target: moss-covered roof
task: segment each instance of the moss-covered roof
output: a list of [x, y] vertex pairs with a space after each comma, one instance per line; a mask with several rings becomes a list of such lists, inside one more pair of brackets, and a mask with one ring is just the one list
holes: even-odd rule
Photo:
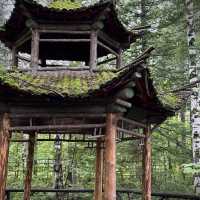
[[48, 7], [50, 8], [61, 9], [65, 9], [67, 10], [80, 8], [81, 6], [81, 4], [77, 2], [73, 2], [70, 0], [57, 0], [55, 1], [54, 1], [51, 3], [50, 4]]
[[86, 96], [90, 93], [98, 89], [109, 81], [116, 77], [117, 77], [118, 73], [109, 72], [105, 72], [91, 73], [87, 71], [86, 72], [70, 71], [60, 71], [54, 72], [50, 71], [48, 72], [44, 71], [40, 71], [34, 72], [32, 71], [28, 72], [12, 71], [8, 73], [4, 70], [0, 69], [0, 81], [5, 84], [13, 88], [39, 95], [55, 93], [59, 94], [63, 96], [74, 97]]
[[50, 71], [29, 71], [25, 72], [15, 71], [6, 72], [5, 70], [0, 69], [0, 96], [6, 101], [12, 101], [16, 99], [20, 99], [27, 100], [27, 102], [34, 100], [42, 102], [59, 102], [58, 99], [62, 102], [67, 101], [73, 103], [88, 101], [98, 104], [95, 100], [100, 99], [109, 101], [109, 97], [113, 97], [131, 81], [135, 79], [136, 86], [134, 87], [135, 95], [130, 101], [135, 106], [147, 110], [147, 112], [152, 119], [152, 123], [160, 123], [168, 117], [174, 114], [173, 110], [169, 107], [165, 105], [158, 99], [156, 91], [152, 83], [148, 69], [143, 68], [142, 72], [142, 77], [134, 79], [134, 73], [142, 66], [138, 65], [132, 65], [121, 72], [105, 72], [105, 71], [93, 73], [87, 70], [85, 71], [72, 71], [68, 70]]

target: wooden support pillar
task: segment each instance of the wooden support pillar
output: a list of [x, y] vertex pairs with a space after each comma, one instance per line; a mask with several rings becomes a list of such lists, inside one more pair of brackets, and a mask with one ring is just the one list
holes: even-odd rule
[[118, 69], [122, 67], [122, 51], [121, 47], [118, 51], [117, 62], [116, 64], [117, 68]]
[[11, 62], [11, 68], [17, 68], [18, 66], [18, 61], [17, 54], [17, 50], [15, 46], [13, 46], [12, 49], [12, 62], [11, 60], [12, 64]]
[[6, 199], [5, 198], [6, 182], [7, 176], [8, 160], [9, 148], [10, 135], [11, 136], [9, 132], [10, 122], [9, 115], [6, 113], [0, 115], [0, 199], [2, 200]]
[[37, 29], [33, 29], [32, 31], [32, 35], [31, 50], [31, 66], [29, 67], [36, 68], [38, 67], [39, 57], [39, 41], [40, 37], [39, 33]]
[[102, 200], [103, 190], [103, 152], [102, 141], [99, 137], [99, 139], [97, 139], [96, 148], [96, 176], [95, 185], [94, 200]]
[[105, 145], [105, 180], [104, 187], [104, 200], [116, 200], [116, 139], [117, 125], [118, 115], [115, 113], [109, 113], [107, 114], [106, 125]]
[[152, 175], [151, 168], [151, 150], [152, 152], [151, 145], [151, 135], [150, 126], [147, 126], [149, 127], [144, 129], [144, 134], [146, 137], [144, 138], [143, 155], [143, 198], [141, 199], [146, 200], [151, 200], [152, 185], [151, 184], [151, 173]]
[[92, 72], [92, 69], [95, 69], [97, 65], [97, 47], [98, 41], [97, 36], [97, 32], [98, 31], [94, 30], [91, 32], [90, 39], [90, 68]]
[[34, 152], [35, 142], [36, 138], [36, 134], [35, 133], [31, 133], [29, 136], [28, 153], [27, 160], [27, 164], [26, 168], [27, 168], [24, 184], [24, 195], [23, 199], [26, 200], [30, 200], [31, 190], [32, 173], [33, 169]]
[[46, 67], [46, 60], [47, 59], [43, 58], [41, 60], [41, 67]]

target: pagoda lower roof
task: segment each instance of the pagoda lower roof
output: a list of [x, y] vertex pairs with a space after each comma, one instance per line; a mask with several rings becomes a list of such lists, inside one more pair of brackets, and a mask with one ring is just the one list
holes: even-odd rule
[[[98, 100], [102, 100], [107, 104], [107, 100], [114, 98], [119, 91], [123, 90], [129, 83], [134, 81], [135, 85], [134, 90], [135, 96], [129, 100], [135, 107], [139, 107], [145, 110], [148, 110], [149, 115], [157, 115], [155, 123], [159, 123], [175, 113], [170, 107], [166, 106], [158, 99], [156, 91], [151, 81], [149, 70], [142, 65], [136, 63], [132, 63], [120, 71], [116, 72], [107, 71], [91, 72], [86, 70], [84, 71], [59, 70], [59, 71], [34, 70], [25, 72], [13, 71], [8, 72], [1, 70], [0, 73], [0, 99], [4, 99], [4, 101], [15, 100], [15, 102], [17, 98], [30, 101], [33, 99], [42, 102], [64, 102], [69, 102], [78, 104], [78, 102], [93, 102], [98, 104]], [[138, 74], [142, 75], [137, 77]]]

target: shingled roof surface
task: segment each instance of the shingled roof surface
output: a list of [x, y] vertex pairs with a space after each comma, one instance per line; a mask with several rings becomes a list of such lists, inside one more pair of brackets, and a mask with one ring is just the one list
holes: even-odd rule
[[96, 102], [95, 99], [107, 99], [112, 98], [131, 81], [133, 81], [134, 74], [137, 70], [141, 69], [142, 78], [135, 78], [136, 85], [134, 89], [136, 95], [130, 100], [136, 107], [140, 107], [146, 110], [151, 115], [155, 115], [151, 122], [155, 123], [162, 122], [168, 117], [174, 115], [174, 110], [158, 99], [157, 94], [150, 77], [149, 70], [139, 65], [132, 64], [120, 72], [102, 72], [78, 71], [74, 71], [64, 70], [52, 72], [53, 71], [40, 71], [18, 72], [20, 71], [7, 72], [3, 70], [0, 70], [0, 95], [7, 97], [11, 100], [19, 97], [28, 101], [34, 98], [36, 100], [43, 102], [49, 101], [54, 102], [69, 102], [74, 103], [90, 101]]
[[61, 70], [56, 72], [48, 71], [50, 72], [38, 71], [22, 72], [18, 71], [14, 71], [7, 73], [4, 71], [0, 71], [0, 76], [1, 84], [4, 84], [14, 89], [27, 92], [32, 94], [39, 95], [47, 95], [55, 93], [60, 94], [64, 96], [71, 97], [86, 97], [91, 93], [99, 89], [108, 82], [112, 80], [117, 77], [118, 73], [109, 72], [105, 72], [91, 73], [88, 71], [83, 72], [77, 71], [65, 71]]
[[86, 7], [82, 7], [74, 9], [65, 9], [51, 8], [45, 7], [32, 0], [16, 0], [15, 7], [12, 13], [10, 18], [7, 22], [4, 27], [4, 31], [0, 31], [0, 39], [8, 44], [6, 45], [9, 46], [9, 42], [13, 42], [18, 39], [22, 31], [26, 29], [26, 22], [29, 18], [23, 12], [29, 13], [33, 20], [40, 24], [44, 23], [51, 24], [69, 24], [69, 22], [73, 22], [74, 24], [79, 23], [88, 24], [92, 25], [104, 11], [108, 8], [110, 9], [104, 22], [104, 31], [114, 39], [118, 41], [124, 43], [122, 42], [128, 43], [133, 42], [138, 36], [138, 34], [133, 32], [128, 31], [120, 21], [118, 17], [117, 13], [113, 4], [111, 1], [100, 2], [90, 6]]

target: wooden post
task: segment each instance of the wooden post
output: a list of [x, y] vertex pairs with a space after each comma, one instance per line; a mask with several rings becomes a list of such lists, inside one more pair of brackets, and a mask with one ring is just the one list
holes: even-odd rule
[[143, 155], [143, 200], [151, 200], [151, 194], [152, 190], [151, 181], [151, 148], [151, 136], [150, 125], [149, 127], [144, 129], [144, 134], [146, 137], [144, 138]]
[[29, 143], [28, 148], [27, 165], [27, 170], [24, 183], [24, 195], [23, 199], [26, 200], [30, 200], [31, 190], [32, 173], [33, 169], [34, 150], [35, 142], [36, 138], [36, 134], [34, 133], [33, 133], [29, 135]]
[[15, 46], [13, 46], [12, 49], [12, 64], [11, 68], [17, 68], [18, 66], [18, 60], [17, 55], [17, 51]]
[[9, 146], [10, 136], [11, 136], [9, 132], [10, 123], [9, 116], [6, 112], [5, 114], [1, 114], [0, 119], [0, 199], [2, 200], [6, 199], [5, 198], [6, 182], [7, 176], [8, 156], [9, 152]]
[[117, 69], [121, 68], [122, 66], [122, 49], [120, 48], [118, 52], [117, 61], [116, 65]]
[[31, 50], [31, 65], [30, 67], [36, 68], [38, 67], [39, 57], [39, 41], [40, 37], [39, 33], [37, 29], [33, 29], [32, 31], [32, 35]]
[[97, 35], [97, 31], [93, 30], [91, 33], [90, 38], [90, 68], [92, 72], [92, 69], [96, 68], [97, 64], [97, 46], [98, 40]]
[[104, 196], [104, 200], [116, 200], [116, 141], [117, 123], [118, 116], [114, 113], [109, 113], [107, 114], [106, 125], [105, 145], [105, 173]]
[[46, 67], [46, 60], [47, 59], [43, 58], [41, 60], [41, 67]]
[[103, 152], [102, 141], [101, 139], [97, 139], [96, 148], [96, 178], [95, 185], [94, 200], [102, 200], [103, 190]]

